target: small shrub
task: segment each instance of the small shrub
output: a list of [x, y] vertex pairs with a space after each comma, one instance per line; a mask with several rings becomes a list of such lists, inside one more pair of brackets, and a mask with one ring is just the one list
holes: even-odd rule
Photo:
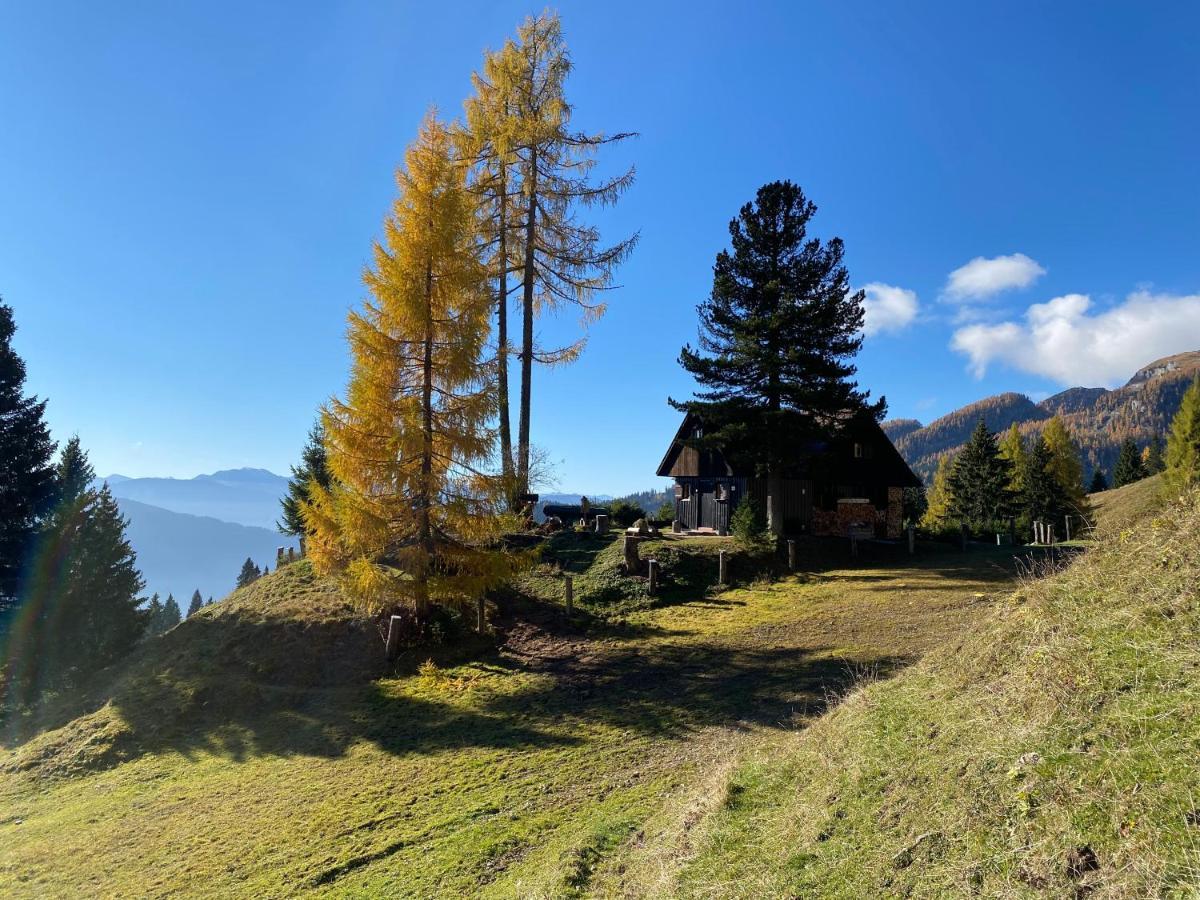
[[646, 518], [646, 512], [639, 505], [622, 500], [617, 500], [611, 504], [609, 512], [611, 521], [616, 525], [623, 528], [627, 528], [633, 525], [637, 520]]
[[668, 500], [661, 505], [655, 516], [655, 521], [662, 523], [670, 523], [675, 519], [676, 511], [676, 507], [674, 502]]
[[747, 550], [758, 551], [772, 542], [772, 536], [768, 530], [765, 516], [752, 496], [746, 495], [740, 502], [730, 520], [730, 530], [738, 544]]

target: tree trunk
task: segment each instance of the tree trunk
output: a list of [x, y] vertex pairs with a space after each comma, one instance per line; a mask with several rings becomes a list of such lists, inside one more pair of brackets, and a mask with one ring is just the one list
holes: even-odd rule
[[783, 512], [782, 481], [773, 465], [768, 472], [768, 491], [767, 518], [768, 530], [777, 538], [783, 535]]
[[518, 442], [517, 475], [518, 493], [527, 493], [529, 489], [531, 383], [533, 355], [534, 280], [537, 180], [537, 151], [533, 148], [530, 159], [527, 194], [528, 209], [526, 214], [523, 270], [522, 314], [521, 385]]
[[[498, 250], [500, 265], [498, 276], [497, 320], [499, 431], [503, 480], [507, 491], [513, 489], [513, 467], [508, 370], [509, 349], [507, 331], [507, 279], [508, 271], [507, 236], [507, 166], [501, 163], [500, 190], [498, 217], [499, 237]], [[511, 509], [517, 509], [515, 496], [509, 498]]]
[[423, 555], [414, 574], [416, 595], [416, 613], [419, 619], [427, 617], [429, 610], [428, 575], [434, 552], [431, 521], [433, 433], [432, 389], [433, 371], [433, 328], [432, 291], [433, 279], [431, 262], [427, 262], [425, 293], [425, 324], [422, 395], [423, 437], [421, 465], [421, 484], [417, 501], [419, 509], [419, 540]]

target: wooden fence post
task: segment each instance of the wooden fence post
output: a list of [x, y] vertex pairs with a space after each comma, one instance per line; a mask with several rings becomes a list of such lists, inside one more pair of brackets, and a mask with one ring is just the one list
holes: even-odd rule
[[648, 591], [650, 595], [656, 594], [658, 579], [658, 561], [652, 558], [647, 561], [648, 569]]
[[595, 533], [600, 534], [608, 533], [609, 527], [608, 523], [609, 519], [608, 515], [602, 514], [597, 514], [594, 521]]
[[1071, 539], [1071, 515], [1065, 515], [1065, 540], [1069, 542]]
[[796, 567], [796, 544], [795, 540], [787, 540], [788, 567], [789, 571], [795, 571]]
[[726, 551], [722, 549], [719, 552], [719, 573], [718, 584], [724, 586], [727, 581], [727, 564]]
[[477, 599], [477, 633], [484, 634], [486, 630], [486, 611], [485, 600], [482, 596]]
[[388, 660], [394, 660], [398, 655], [402, 617], [397, 615], [392, 615], [389, 621], [389, 626], [386, 643], [386, 655]]
[[573, 612], [573, 577], [568, 574], [565, 578], [565, 602], [566, 614], [569, 618]]
[[915, 552], [915, 530], [913, 525], [909, 524], [907, 528], [907, 541], [908, 553], [912, 556]]

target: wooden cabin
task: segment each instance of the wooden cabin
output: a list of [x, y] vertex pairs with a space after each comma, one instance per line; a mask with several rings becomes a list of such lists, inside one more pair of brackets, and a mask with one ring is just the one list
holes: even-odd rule
[[[797, 447], [793, 460], [784, 468], [782, 512], [785, 533], [824, 536], [847, 536], [852, 527], [872, 529], [877, 537], [895, 539], [901, 537], [903, 490], [922, 484], [875, 421], [868, 419], [849, 423], [836, 437]], [[676, 519], [683, 530], [727, 534], [732, 514], [744, 496], [751, 495], [765, 515], [768, 497], [767, 479], [736, 463], [737, 453], [698, 449], [687, 442], [703, 436], [703, 423], [691, 412], [683, 420], [656, 473], [674, 479]]]

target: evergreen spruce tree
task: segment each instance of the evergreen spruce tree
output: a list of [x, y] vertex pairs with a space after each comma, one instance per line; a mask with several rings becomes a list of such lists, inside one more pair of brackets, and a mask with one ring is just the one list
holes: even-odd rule
[[1014, 496], [1018, 496], [1022, 488], [1022, 478], [1025, 470], [1027, 451], [1024, 440], [1015, 421], [999, 440], [998, 444], [1000, 455], [1010, 462], [1010, 479], [1009, 488]]
[[194, 592], [191, 598], [187, 612], [187, 617], [190, 617], [203, 608], [204, 604], [202, 596], [197, 588]]
[[426, 119], [397, 176], [400, 193], [365, 280], [372, 298], [350, 316], [348, 333], [353, 366], [346, 397], [329, 402], [324, 419], [331, 486], [311, 485], [311, 500], [302, 506], [312, 562], [319, 573], [337, 573], [349, 595], [374, 614], [410, 605], [419, 618], [427, 618], [433, 603], [471, 604], [512, 570], [513, 557], [497, 547], [503, 522], [495, 515], [499, 481], [484, 471], [494, 452], [495, 379], [485, 357], [492, 301], [485, 270], [477, 256], [475, 204], [466, 187], [465, 166], [455, 158], [446, 128], [432, 116]]
[[12, 339], [16, 328], [11, 307], [0, 301], [0, 635], [5, 631], [7, 620], [19, 597], [23, 567], [30, 556], [44, 519], [55, 504], [56, 481], [52, 458], [55, 447], [44, 419], [45, 401], [24, 395], [25, 365], [12, 347]]
[[214, 601], [212, 596], [210, 595], [207, 600], [205, 604], [205, 606], [209, 606], [213, 605]]
[[1165, 450], [1163, 441], [1160, 435], [1155, 434], [1143, 452], [1143, 464], [1148, 476], [1165, 471]]
[[39, 554], [35, 584], [26, 597], [21, 629], [13, 635], [14, 681], [27, 692], [26, 700], [31, 702], [40, 691], [74, 687], [84, 684], [91, 672], [111, 664], [127, 654], [146, 632], [148, 615], [139, 596], [143, 584], [132, 549], [124, 533], [127, 524], [106, 485], [98, 491], [86, 490], [78, 499], [55, 514], [45, 548]]
[[851, 361], [862, 345], [863, 291], [851, 292], [840, 238], [824, 242], [808, 235], [808, 226], [817, 209], [797, 185], [784, 181], [764, 185], [729, 225], [732, 251], [721, 251], [715, 260], [712, 293], [699, 307], [701, 326], [698, 351], [684, 346], [679, 362], [700, 384], [696, 399], [671, 405], [697, 416], [703, 425], [702, 445], [739, 448], [769, 484], [767, 518], [772, 534], [782, 533], [782, 469], [795, 446], [815, 437], [829, 437], [854, 416], [881, 417], [886, 407], [884, 399], [872, 404], [851, 379], [856, 370]]
[[145, 609], [145, 617], [146, 625], [144, 637], [148, 638], [161, 634], [163, 630], [163, 614], [164, 606], [157, 591], [151, 597]]
[[1072, 500], [1058, 479], [1058, 475], [1055, 471], [1055, 456], [1045, 438], [1042, 434], [1034, 440], [1025, 460], [1025, 471], [1022, 478], [1022, 489], [1019, 499], [1022, 514], [1030, 523], [1039, 521], [1055, 526], [1062, 532], [1062, 517], [1074, 508]]
[[1012, 514], [1013, 497], [1009, 488], [1011, 463], [1000, 455], [996, 438], [981, 417], [970, 438], [956, 458], [947, 480], [951, 517], [965, 524], [972, 530], [989, 530]]
[[161, 629], [160, 633], [166, 632], [177, 625], [182, 621], [182, 614], [179, 605], [170, 592], [167, 599], [164, 604], [161, 620]]
[[1059, 485], [1070, 506], [1076, 510], [1082, 510], [1086, 505], [1086, 497], [1083, 485], [1083, 467], [1081, 450], [1060, 416], [1056, 415], [1047, 423], [1042, 435], [1050, 455], [1049, 470]]
[[1089, 489], [1090, 494], [1099, 493], [1108, 490], [1109, 485], [1102, 469], [1096, 469], [1093, 474]]
[[[467, 103], [467, 156], [476, 166], [471, 185], [484, 225], [481, 235], [497, 316], [501, 370], [507, 363], [507, 311], [508, 273], [513, 274], [521, 311], [519, 424], [513, 475], [516, 495], [528, 492], [531, 462], [530, 421], [532, 364], [559, 364], [575, 359], [582, 350], [583, 340], [562, 349], [547, 350], [536, 346], [534, 324], [537, 313], [566, 308], [578, 308], [585, 326], [605, 311], [594, 295], [610, 286], [615, 269], [631, 252], [637, 236], [603, 247], [597, 227], [578, 221], [580, 209], [611, 204], [633, 183], [633, 170], [598, 182], [591, 179], [599, 147], [628, 138], [629, 134], [589, 134], [571, 129], [572, 110], [564, 90], [571, 66], [558, 15], [547, 11], [521, 25], [515, 38], [485, 58], [483, 70], [474, 77], [476, 93]], [[502, 466], [509, 398], [506, 372], [498, 396]]]
[[309, 485], [314, 482], [324, 489], [329, 489], [330, 479], [324, 442], [324, 432], [322, 423], [319, 419], [310, 431], [302, 453], [300, 466], [292, 466], [287, 496], [281, 499], [282, 517], [277, 526], [281, 533], [293, 536], [306, 536], [301, 510], [302, 505], [309, 500]]
[[1168, 439], [1165, 466], [1165, 478], [1169, 486], [1177, 491], [1187, 490], [1200, 483], [1200, 375], [1183, 395], [1179, 409], [1173, 419]]
[[939, 458], [932, 485], [927, 493], [927, 505], [919, 523], [920, 527], [932, 532], [936, 532], [946, 527], [951, 518], [951, 496], [949, 486], [949, 477], [953, 467], [954, 458], [947, 453]]
[[1147, 476], [1140, 454], [1135, 443], [1131, 438], [1127, 438], [1122, 444], [1113, 475], [1113, 486], [1117, 488], [1133, 483]]
[[248, 557], [244, 562], [238, 575], [236, 581], [236, 588], [244, 588], [260, 577], [262, 573], [252, 559]]

